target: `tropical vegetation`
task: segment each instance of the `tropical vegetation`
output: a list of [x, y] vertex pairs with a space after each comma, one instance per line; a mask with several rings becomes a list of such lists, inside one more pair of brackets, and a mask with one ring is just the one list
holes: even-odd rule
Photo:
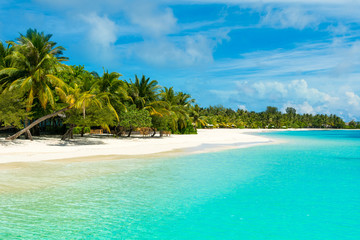
[[14, 41], [0, 42], [0, 129], [15, 133], [6, 139], [12, 140], [22, 135], [31, 140], [34, 135], [47, 134], [62, 134], [62, 140], [71, 139], [74, 133], [78, 133], [82, 136], [93, 129], [102, 129], [117, 136], [130, 136], [134, 130], [141, 128], [151, 129], [150, 137], [155, 135], [156, 131], [183, 134], [189, 134], [196, 133], [196, 128], [360, 128], [360, 122], [351, 121], [347, 124], [339, 117], [335, 115], [317, 114], [298, 114], [294, 108], [288, 107], [285, 113], [281, 113], [276, 107], [269, 106], [264, 112], [256, 112], [239, 109], [235, 110], [221, 106], [200, 107], [189, 94], [176, 90], [172, 87], [161, 87], [157, 81], [143, 75], [139, 78], [136, 74], [133, 80], [123, 81], [121, 73], [104, 71], [100, 74], [88, 71], [82, 66], [72, 66], [64, 64], [68, 60], [63, 54], [66, 49], [51, 40], [52, 36], [30, 28], [25, 35], [21, 35]]

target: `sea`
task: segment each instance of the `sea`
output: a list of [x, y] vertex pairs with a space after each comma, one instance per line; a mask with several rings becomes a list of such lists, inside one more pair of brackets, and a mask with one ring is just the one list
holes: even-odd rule
[[197, 239], [286, 240], [360, 240], [360, 131], [342, 130], [327, 130], [325, 131], [289, 131], [265, 133], [260, 134], [275, 141], [271, 144], [200, 154], [182, 154], [141, 158], [101, 159], [85, 161], [51, 161], [8, 165], [0, 167], [0, 239], [183, 239]]

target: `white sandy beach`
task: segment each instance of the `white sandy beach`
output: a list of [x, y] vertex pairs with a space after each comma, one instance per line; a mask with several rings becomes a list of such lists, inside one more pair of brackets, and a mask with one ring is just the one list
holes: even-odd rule
[[3, 138], [0, 138], [0, 163], [41, 161], [48, 160], [76, 158], [84, 157], [103, 156], [118, 155], [125, 156], [146, 155], [195, 148], [208, 145], [205, 151], [210, 151], [213, 149], [208, 146], [214, 146], [213, 150], [219, 150], [231, 147], [245, 147], [273, 142], [271, 140], [260, 136], [246, 134], [264, 131], [259, 129], [199, 129], [197, 135], [172, 135], [168, 137], [158, 138], [115, 138], [111, 136], [93, 136], [77, 137], [70, 141], [61, 141], [59, 137], [40, 137], [32, 141], [22, 139], [18, 139], [14, 141], [7, 141]]

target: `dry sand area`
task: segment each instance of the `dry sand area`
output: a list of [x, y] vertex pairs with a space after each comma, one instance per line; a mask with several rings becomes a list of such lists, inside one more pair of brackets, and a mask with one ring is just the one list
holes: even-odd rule
[[264, 131], [257, 129], [199, 129], [197, 135], [172, 135], [168, 137], [156, 137], [152, 138], [148, 137], [116, 138], [112, 136], [97, 136], [87, 135], [83, 138], [79, 137], [69, 141], [61, 141], [59, 136], [45, 137], [39, 137], [32, 141], [22, 139], [18, 139], [14, 141], [6, 141], [4, 137], [0, 138], [0, 163], [21, 162], [26, 162], [65, 159], [90, 157], [99, 156], [125, 156], [148, 155], [168, 152], [181, 150], [183, 152], [187, 150], [196, 152], [215, 151], [231, 148], [247, 147], [262, 144], [270, 143], [274, 141], [264, 137], [248, 134]]

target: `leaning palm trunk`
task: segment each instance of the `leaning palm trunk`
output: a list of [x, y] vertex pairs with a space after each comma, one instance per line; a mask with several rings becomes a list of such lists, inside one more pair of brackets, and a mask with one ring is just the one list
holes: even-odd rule
[[[58, 111], [48, 115], [42, 117], [36, 120], [26, 127], [15, 134], [5, 139], [8, 140], [14, 140], [18, 138], [18, 137], [26, 132], [29, 134], [30, 132], [29, 130], [33, 127], [42, 122], [50, 118], [57, 116], [57, 115], [70, 109], [72, 107], [70, 106], [67, 107], [62, 109]], [[31, 137], [31, 134], [30, 135]]]

